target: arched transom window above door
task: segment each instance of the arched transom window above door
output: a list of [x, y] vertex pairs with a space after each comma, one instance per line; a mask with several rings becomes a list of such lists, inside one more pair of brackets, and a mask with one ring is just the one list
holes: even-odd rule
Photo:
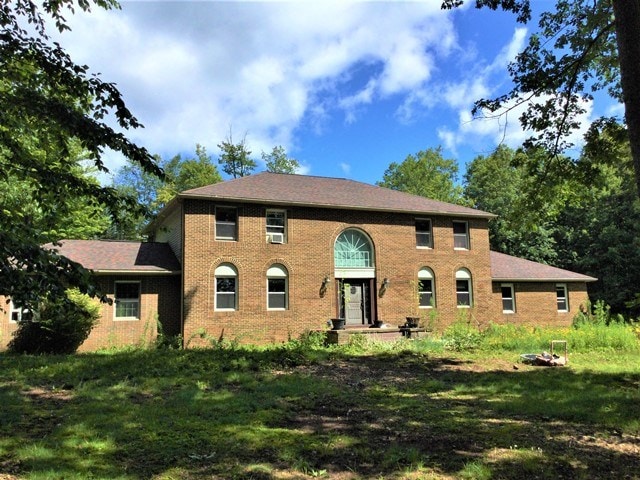
[[355, 229], [348, 229], [341, 233], [336, 240], [334, 248], [334, 259], [336, 268], [370, 268], [374, 267], [374, 258], [372, 245], [367, 235], [362, 231]]

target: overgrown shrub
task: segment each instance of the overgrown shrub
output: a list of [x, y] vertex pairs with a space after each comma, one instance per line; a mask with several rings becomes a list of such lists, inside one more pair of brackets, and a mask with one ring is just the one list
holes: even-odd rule
[[482, 334], [477, 327], [473, 326], [464, 318], [459, 318], [444, 331], [442, 338], [446, 349], [457, 351], [468, 351], [477, 349], [481, 346], [482, 338]]
[[592, 325], [603, 325], [607, 326], [613, 323], [623, 324], [627, 322], [621, 314], [611, 314], [611, 307], [602, 300], [599, 300], [592, 306], [591, 302], [587, 301], [585, 306], [580, 308], [579, 313], [574, 316], [572, 325], [576, 328], [589, 324]]
[[75, 289], [68, 289], [66, 298], [55, 301], [47, 300], [42, 302], [39, 309], [31, 317], [21, 320], [8, 346], [9, 351], [16, 353], [41, 354], [67, 354], [76, 352], [79, 347], [86, 339], [97, 322], [100, 314], [100, 303]]

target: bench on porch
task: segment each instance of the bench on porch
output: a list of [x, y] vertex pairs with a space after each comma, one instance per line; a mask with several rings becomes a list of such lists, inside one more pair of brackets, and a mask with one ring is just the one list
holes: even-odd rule
[[348, 327], [341, 330], [330, 330], [326, 331], [326, 342], [329, 344], [335, 344], [339, 345], [348, 344], [350, 336], [355, 335], [363, 335], [372, 340], [383, 341], [391, 341], [403, 338], [413, 339], [423, 337], [430, 332], [424, 328], [411, 328], [402, 326], [400, 327], [392, 326], [394, 327], [368, 328]]

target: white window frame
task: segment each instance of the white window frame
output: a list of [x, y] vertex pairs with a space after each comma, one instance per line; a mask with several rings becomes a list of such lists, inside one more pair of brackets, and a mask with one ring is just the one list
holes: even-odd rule
[[[501, 292], [502, 312], [506, 314], [512, 314], [516, 312], [516, 305], [514, 285], [511, 283], [504, 283], [500, 285]], [[508, 288], [510, 291], [510, 296], [506, 297], [505, 298], [503, 289]], [[505, 308], [505, 301], [511, 301], [511, 309]]]
[[[238, 283], [238, 273], [236, 267], [232, 264], [228, 263], [224, 263], [215, 268], [214, 279], [214, 311], [237, 311], [238, 307], [238, 290], [239, 292]], [[228, 279], [230, 278], [234, 280], [234, 292], [218, 292], [218, 279]], [[225, 307], [218, 307], [218, 295], [233, 295], [233, 308]]]
[[[272, 311], [284, 311], [289, 309], [289, 292], [288, 271], [284, 265], [278, 264], [274, 264], [267, 270], [267, 310]], [[284, 292], [270, 292], [270, 280], [281, 280], [284, 279], [285, 283]], [[273, 295], [284, 296], [284, 307], [270, 307], [270, 300]]]
[[[569, 298], [568, 293], [568, 289], [566, 284], [562, 283], [563, 284], [556, 284], [555, 287], [556, 295], [557, 311], [560, 312], [565, 313], [570, 311]], [[565, 308], [560, 308], [561, 301], [564, 305]]]
[[[116, 281], [114, 285], [114, 302], [113, 315], [114, 321], [125, 321], [140, 320], [141, 312], [141, 281]], [[125, 284], [133, 284], [137, 285], [138, 289], [138, 295], [137, 299], [122, 299], [118, 298], [118, 285], [123, 285]], [[120, 303], [131, 304], [136, 304], [137, 316], [118, 316], [118, 304]]]
[[[456, 295], [456, 303], [458, 308], [471, 308], [473, 305], [473, 293], [472, 276], [469, 270], [462, 268], [457, 270], [455, 275]], [[468, 294], [469, 302], [468, 304], [463, 304], [459, 302], [459, 294]], [[467, 286], [467, 291], [459, 290], [458, 282], [466, 282]]]
[[[237, 241], [238, 237], [238, 211], [237, 207], [227, 206], [215, 206], [215, 240], [220, 241]], [[235, 222], [223, 221], [218, 221], [218, 211], [226, 211], [234, 211], [235, 215]], [[219, 235], [218, 229], [218, 225], [230, 226], [233, 225], [234, 227], [234, 234], [232, 237], [228, 236]]]
[[[269, 238], [270, 234], [277, 233], [281, 233], [283, 236], [283, 243], [287, 243], [287, 214], [286, 210], [280, 209], [267, 209], [265, 214], [266, 232], [267, 238]], [[269, 218], [270, 214], [281, 214], [283, 219], [283, 226], [277, 225], [269, 225]]]
[[[431, 308], [435, 305], [436, 301], [435, 292], [435, 278], [432, 270], [428, 267], [424, 267], [419, 270], [418, 275], [418, 304], [419, 308], [423, 309], [427, 309]], [[428, 305], [422, 305], [421, 299], [423, 294], [430, 294], [431, 300]], [[431, 285], [431, 290], [421, 290], [421, 284], [423, 280], [429, 280]]]
[[[18, 323], [22, 321], [23, 314], [27, 314], [31, 312], [28, 309], [19, 307], [14, 304], [12, 300], [10, 301], [9, 316], [9, 323]], [[14, 320], [14, 312], [18, 316], [17, 320]]]
[[[469, 224], [467, 221], [452, 221], [452, 228], [454, 240], [454, 250], [470, 250], [470, 245]], [[456, 225], [464, 225], [465, 230], [464, 234], [455, 232], [456, 228], [455, 229]], [[462, 247], [460, 246], [456, 246], [456, 239], [460, 239], [458, 238], [463, 238], [466, 246]]]
[[[425, 218], [416, 218], [415, 221], [416, 248], [423, 249], [433, 249], [433, 228], [431, 219]], [[419, 230], [418, 223], [426, 223], [428, 226], [427, 230]], [[419, 240], [420, 237], [426, 238], [426, 244], [422, 245]]]

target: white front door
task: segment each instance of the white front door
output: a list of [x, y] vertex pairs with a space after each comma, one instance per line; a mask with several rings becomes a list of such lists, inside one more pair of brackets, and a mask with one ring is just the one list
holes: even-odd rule
[[345, 316], [347, 325], [363, 325], [363, 284], [350, 284], [346, 283], [343, 285], [343, 289], [345, 304]]

